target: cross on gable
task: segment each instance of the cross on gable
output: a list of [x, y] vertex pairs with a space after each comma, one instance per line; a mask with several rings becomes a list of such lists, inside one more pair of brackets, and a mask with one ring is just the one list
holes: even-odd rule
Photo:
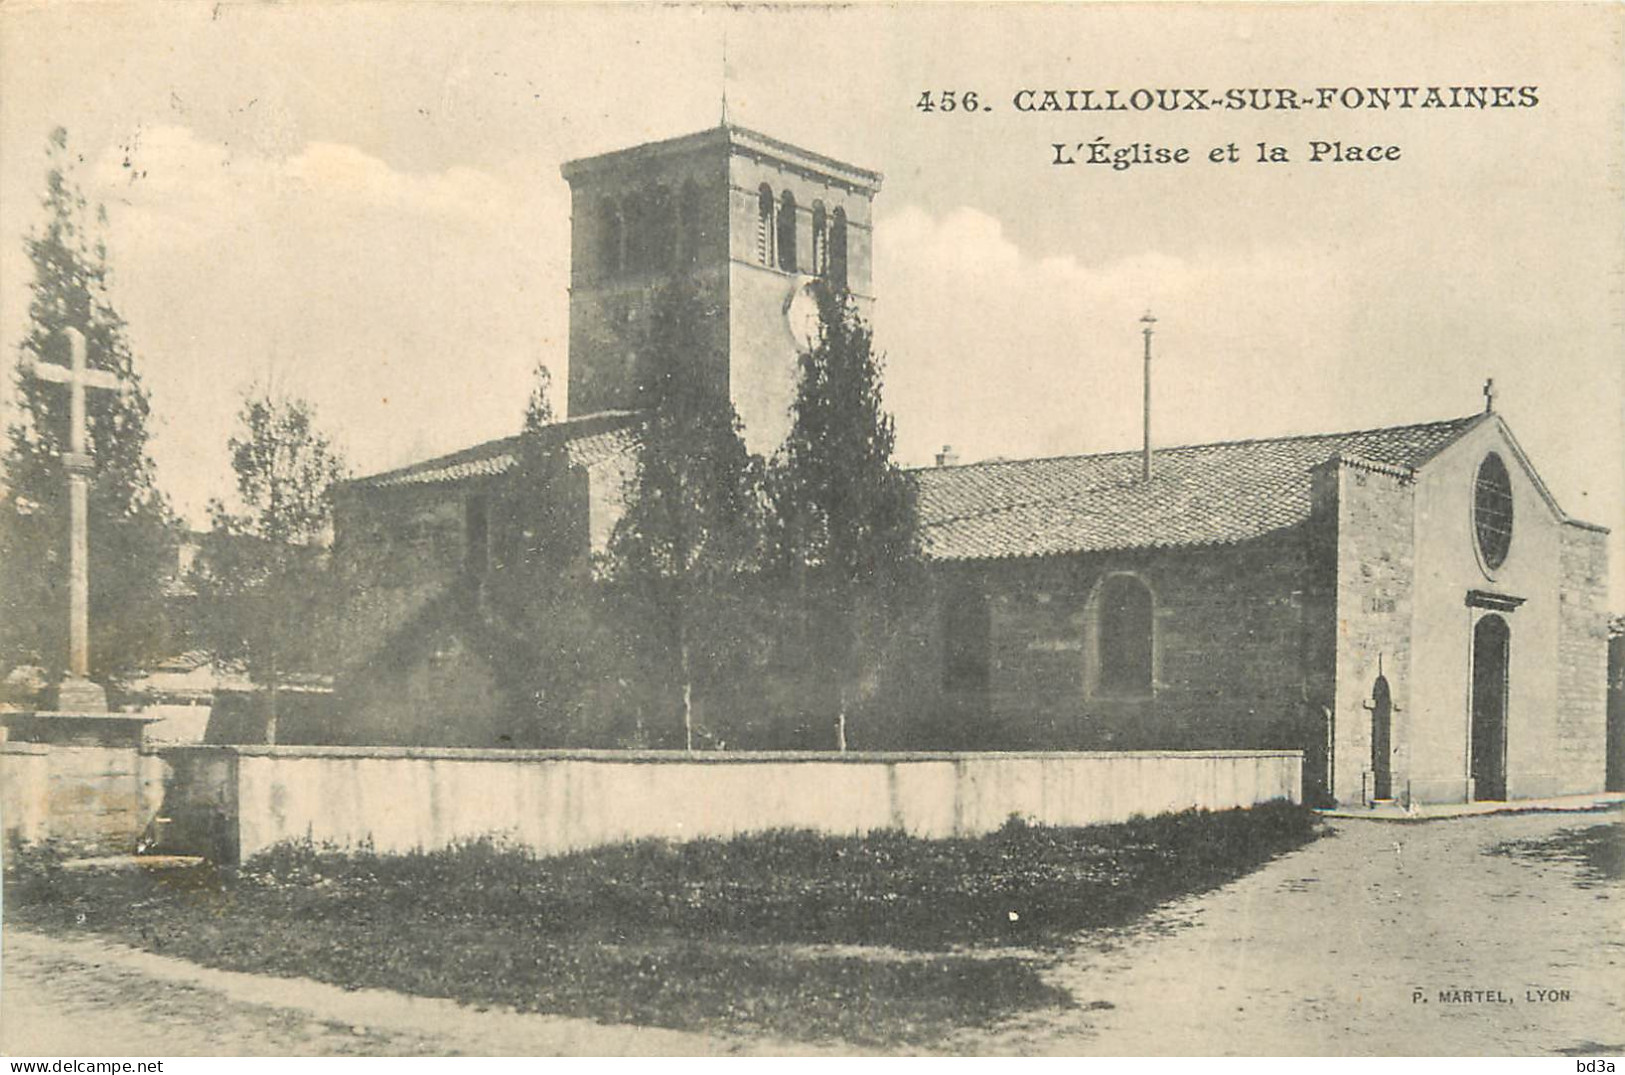
[[86, 437], [84, 407], [84, 394], [86, 389], [123, 390], [122, 382], [113, 373], [88, 367], [86, 359], [86, 344], [84, 334], [71, 326], [65, 330], [70, 342], [71, 359], [68, 366], [40, 362], [30, 363], [26, 368], [27, 373], [43, 381], [67, 384], [70, 390], [70, 452], [77, 456], [84, 456]]
[[1497, 392], [1495, 388], [1493, 378], [1488, 378], [1485, 383], [1482, 391], [1485, 399], [1485, 409], [1486, 413], [1493, 411]]

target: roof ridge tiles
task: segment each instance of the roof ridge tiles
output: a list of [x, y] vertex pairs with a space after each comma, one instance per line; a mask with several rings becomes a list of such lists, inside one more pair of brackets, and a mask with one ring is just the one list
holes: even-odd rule
[[[516, 449], [526, 433], [521, 432], [481, 442], [464, 448], [430, 457], [413, 463], [351, 478], [337, 484], [349, 487], [383, 486], [421, 474], [465, 464], [497, 458]], [[634, 417], [637, 412], [626, 410], [612, 410], [558, 419], [542, 427], [543, 433], [558, 430], [585, 436], [618, 428]], [[605, 426], [604, 430], [591, 430], [593, 423]]]
[[1231, 544], [1264, 536], [1303, 521], [1312, 509], [1312, 473], [1328, 463], [1383, 472], [1410, 479], [1419, 467], [1490, 417], [1481, 415], [1328, 433], [1308, 433], [1173, 446], [1156, 451], [1161, 464], [1148, 482], [1139, 474], [1139, 452], [1125, 451], [910, 470], [920, 490], [922, 536], [933, 559], [964, 560], [1056, 555], [1109, 549]]
[[[1337, 439], [1392, 432], [1475, 423], [1486, 415], [1480, 413], [1453, 418], [1349, 430], [1253, 437], [1153, 447], [1153, 457], [1158, 453], [1324, 439]], [[1048, 456], [1036, 456], [1017, 459], [1001, 458], [944, 465], [923, 464], [907, 468], [911, 472], [945, 472], [1088, 459], [1104, 459], [1117, 456], [1139, 458], [1144, 452], [1140, 447], [1099, 452], [1071, 453]]]
[[1159, 482], [1160, 477], [1154, 474], [1149, 483], [1138, 476], [1048, 495], [1036, 496], [1022, 500], [1002, 502], [977, 510], [966, 511], [956, 515], [938, 517], [923, 525], [938, 526], [974, 518], [984, 518], [1029, 508], [1051, 505], [1061, 505], [1084, 498], [1139, 488], [1151, 489]]

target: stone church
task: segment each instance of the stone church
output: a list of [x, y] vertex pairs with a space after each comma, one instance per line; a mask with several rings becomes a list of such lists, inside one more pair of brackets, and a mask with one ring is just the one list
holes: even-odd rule
[[[1606, 747], [1606, 531], [1563, 512], [1500, 416], [1490, 407], [1474, 415], [1417, 425], [1073, 457], [937, 466], [915, 471], [931, 605], [883, 655], [866, 701], [875, 718], [853, 741], [859, 749], [1304, 749], [1307, 797], [1340, 803], [1524, 798], [1603, 789]], [[847, 287], [863, 309], [871, 305], [871, 210], [882, 176], [733, 125], [565, 164], [573, 198], [568, 417], [546, 431], [570, 459], [570, 544], [583, 563], [604, 550], [622, 508], [636, 448], [631, 349], [656, 288], [675, 274], [688, 274], [712, 309], [716, 383], [740, 412], [750, 450], [770, 455], [787, 432], [798, 350], [817, 322], [809, 286], [820, 277]], [[519, 659], [480, 614], [480, 596], [527, 540], [511, 488], [519, 456], [516, 436], [347, 483], [336, 493], [336, 558], [360, 585], [345, 630], [342, 723], [311, 736], [320, 741], [469, 746], [515, 745], [499, 719], [502, 662]], [[768, 731], [748, 746], [804, 746]]]

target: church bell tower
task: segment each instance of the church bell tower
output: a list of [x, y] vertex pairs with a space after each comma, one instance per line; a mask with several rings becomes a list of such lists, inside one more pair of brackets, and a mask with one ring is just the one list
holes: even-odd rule
[[561, 169], [572, 191], [572, 253], [567, 413], [573, 417], [636, 406], [633, 357], [661, 287], [678, 275], [688, 275], [710, 315], [716, 384], [727, 391], [744, 425], [746, 445], [753, 451], [771, 455], [788, 431], [799, 353], [817, 322], [809, 288], [819, 278], [847, 287], [866, 316], [872, 305], [872, 202], [882, 183], [880, 174], [826, 157], [737, 126], [726, 126], [570, 162]]

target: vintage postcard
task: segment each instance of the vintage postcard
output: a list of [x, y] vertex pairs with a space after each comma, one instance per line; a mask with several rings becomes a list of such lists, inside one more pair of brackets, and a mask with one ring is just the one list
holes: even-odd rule
[[0, 1052], [27, 1057], [702, 1055], [1567, 1056], [1606, 1072], [1625, 1049], [1625, 543], [1625, 18], [1617, 5], [254, 3], [0, 4], [0, 802], [5, 858]]

